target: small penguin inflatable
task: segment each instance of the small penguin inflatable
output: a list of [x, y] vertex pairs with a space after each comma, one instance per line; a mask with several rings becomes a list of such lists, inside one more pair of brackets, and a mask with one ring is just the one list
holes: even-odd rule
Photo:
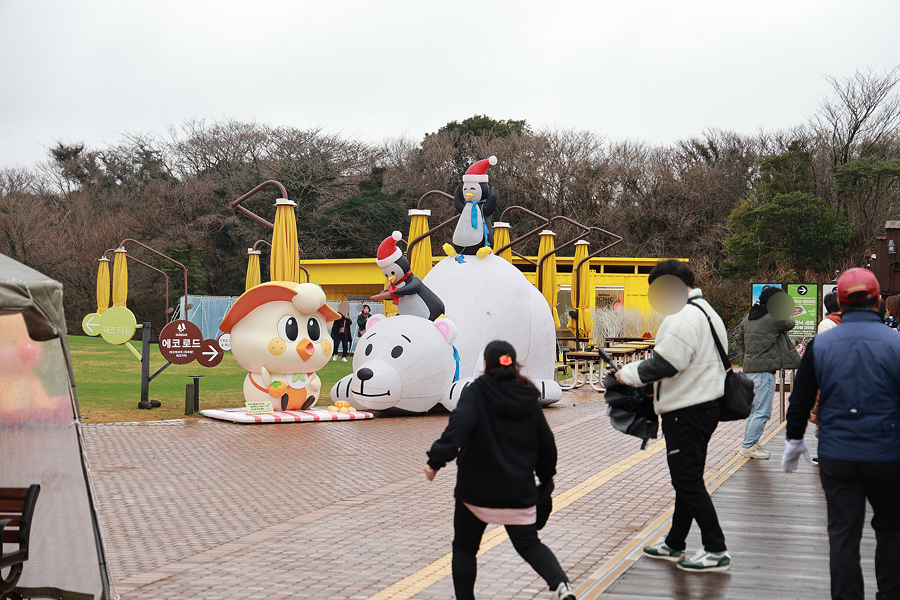
[[494, 187], [488, 185], [487, 167], [498, 163], [495, 155], [473, 164], [463, 176], [463, 184], [456, 188], [454, 195], [455, 208], [461, 215], [455, 228], [451, 244], [445, 244], [444, 249], [448, 256], [456, 256], [457, 262], [465, 262], [461, 255], [475, 255], [482, 259], [490, 253], [493, 242], [493, 228], [489, 217], [495, 210], [497, 199], [497, 193]]
[[390, 282], [389, 287], [381, 293], [371, 297], [372, 301], [392, 298], [400, 314], [418, 316], [434, 321], [444, 313], [444, 305], [440, 298], [431, 291], [419, 278], [412, 274], [409, 263], [395, 243], [401, 239], [402, 235], [399, 231], [394, 231], [391, 236], [385, 239], [380, 245], [377, 252], [376, 263]]

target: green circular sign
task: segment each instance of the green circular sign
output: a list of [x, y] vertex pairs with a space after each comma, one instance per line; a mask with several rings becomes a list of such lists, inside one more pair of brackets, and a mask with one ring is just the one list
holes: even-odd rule
[[132, 339], [136, 330], [136, 319], [132, 312], [125, 307], [114, 306], [106, 310], [101, 318], [101, 323], [100, 334], [104, 340], [111, 344], [120, 345], [125, 343]]
[[102, 316], [98, 313], [94, 313], [90, 313], [85, 316], [82, 322], [83, 331], [90, 336], [100, 336]]

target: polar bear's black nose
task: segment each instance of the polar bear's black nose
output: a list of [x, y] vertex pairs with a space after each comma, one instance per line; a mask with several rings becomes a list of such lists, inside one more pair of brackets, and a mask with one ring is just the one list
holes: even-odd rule
[[368, 368], [362, 368], [356, 372], [357, 378], [363, 381], [366, 381], [372, 378], [374, 374], [372, 370]]

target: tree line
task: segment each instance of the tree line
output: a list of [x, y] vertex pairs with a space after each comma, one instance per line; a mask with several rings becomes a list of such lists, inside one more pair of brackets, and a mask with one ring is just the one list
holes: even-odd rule
[[[370, 143], [308, 129], [226, 120], [190, 120], [161, 135], [127, 133], [119, 143], [101, 149], [59, 142], [49, 150], [47, 161], [30, 169], [0, 169], [0, 251], [64, 283], [65, 307], [74, 331], [81, 316], [95, 309], [97, 259], [124, 238], [135, 238], [188, 266], [191, 294], [239, 295], [243, 289], [248, 247], [272, 234], [263, 225], [227, 209], [227, 204], [266, 180], [280, 181], [295, 202], [301, 259], [369, 257], [392, 229], [408, 230], [407, 212], [430, 189], [452, 193], [469, 164], [493, 154], [500, 160], [488, 173], [499, 193], [498, 212], [515, 204], [545, 216], [561, 215], [624, 236], [612, 256], [690, 257], [708, 298], [732, 321], [748, 308], [748, 282], [766, 280], [831, 281], [836, 270], [865, 265], [886, 220], [900, 218], [900, 66], [884, 72], [859, 71], [844, 79], [827, 77], [832, 90], [806, 122], [789, 129], [745, 134], [715, 129], [666, 145], [610, 140], [596, 132], [574, 129], [534, 129], [524, 120], [497, 120], [480, 115], [450, 123], [419, 140], [399, 138]], [[163, 325], [164, 285], [156, 271], [129, 265], [129, 307], [157, 330]], [[266, 188], [244, 206], [273, 222], [275, 188]], [[129, 252], [181, 282], [182, 276], [171, 264], [137, 248]], [[451, 202], [429, 199], [432, 226], [455, 215]], [[514, 233], [536, 226], [518, 212], [511, 217]], [[436, 248], [449, 239], [449, 230], [432, 241]], [[561, 240], [574, 233], [562, 225], [557, 230]], [[180, 285], [173, 284], [172, 298], [181, 295]], [[522, 252], [536, 253], [536, 242]]]

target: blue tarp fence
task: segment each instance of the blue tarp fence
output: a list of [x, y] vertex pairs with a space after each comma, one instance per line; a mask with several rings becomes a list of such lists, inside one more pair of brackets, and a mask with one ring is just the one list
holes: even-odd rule
[[185, 297], [181, 297], [174, 318], [188, 320], [199, 327], [204, 339], [217, 339], [222, 332], [218, 328], [222, 320], [239, 296], [214, 296], [188, 295], [188, 304], [193, 304], [192, 308], [185, 311]]

